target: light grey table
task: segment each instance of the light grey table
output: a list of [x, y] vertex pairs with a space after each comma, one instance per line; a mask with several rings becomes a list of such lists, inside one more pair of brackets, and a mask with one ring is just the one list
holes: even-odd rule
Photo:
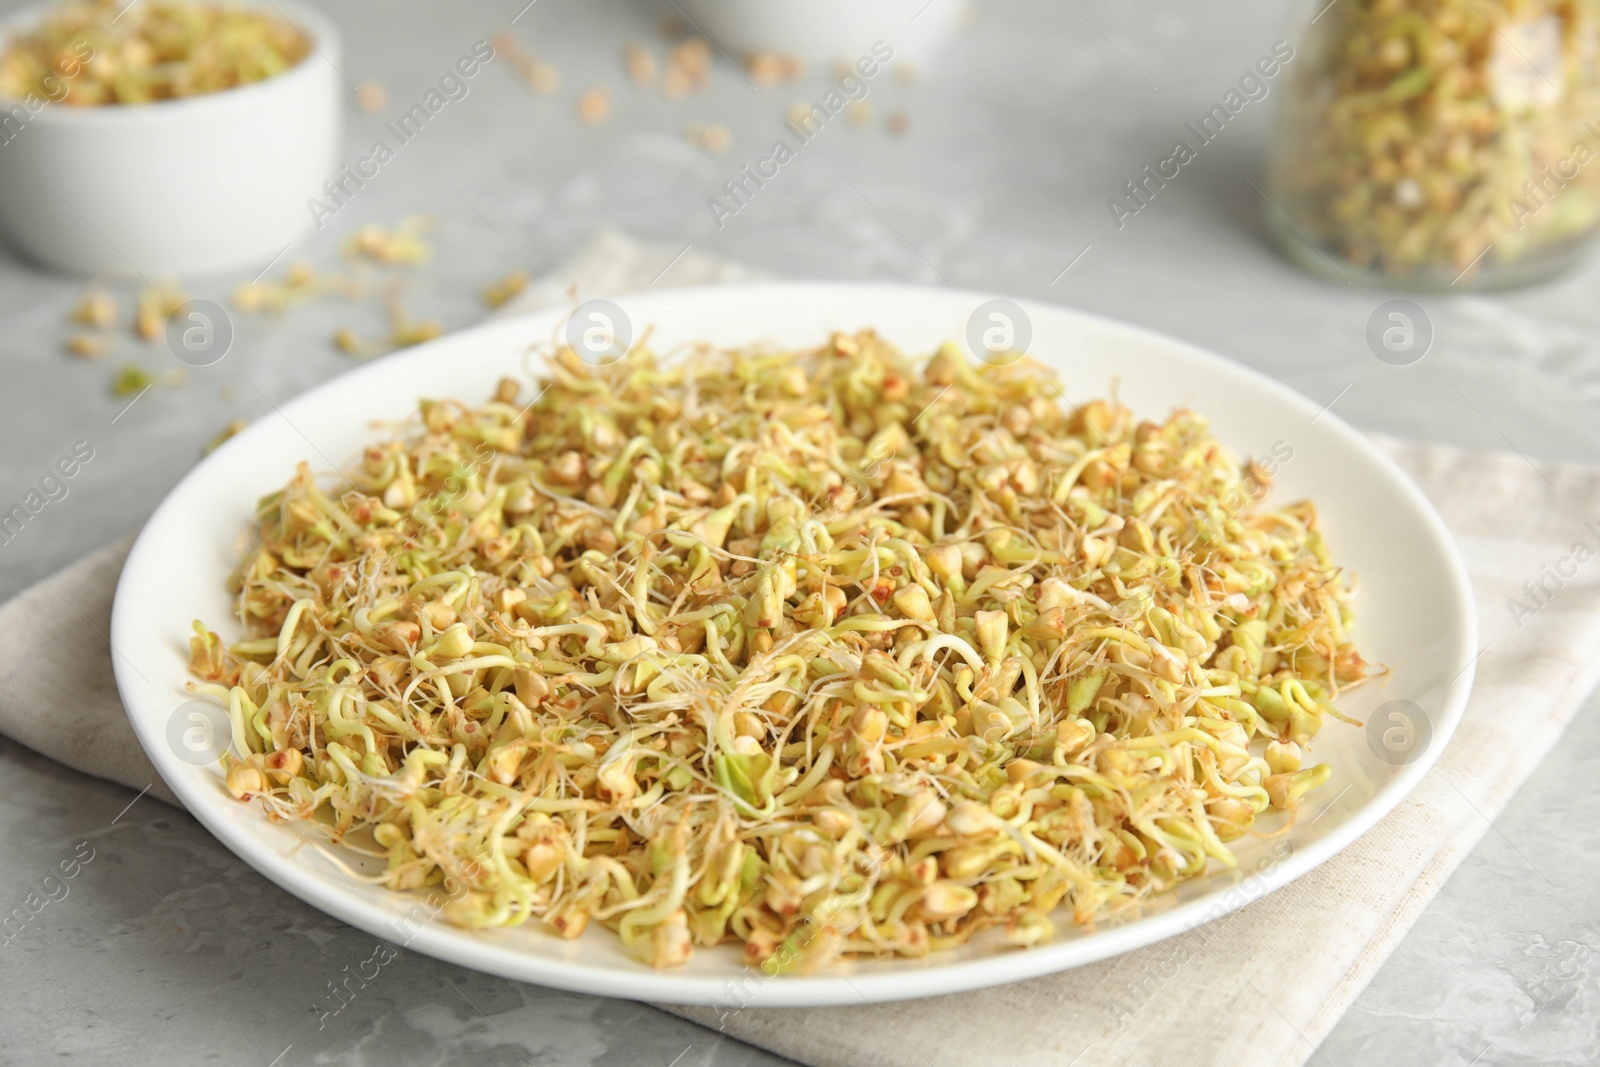
[[[497, 60], [297, 255], [332, 267], [336, 237], [357, 224], [426, 211], [439, 219], [437, 260], [408, 284], [409, 307], [458, 328], [482, 317], [478, 288], [515, 267], [549, 269], [604, 224], [651, 240], [718, 251], [788, 277], [903, 279], [1012, 292], [1106, 313], [1206, 345], [1276, 376], [1364, 429], [1488, 448], [1517, 448], [1533, 460], [1600, 462], [1600, 306], [1595, 269], [1544, 289], [1504, 296], [1421, 299], [1437, 333], [1432, 352], [1410, 368], [1383, 365], [1366, 348], [1365, 323], [1384, 295], [1315, 281], [1289, 268], [1267, 245], [1255, 179], [1267, 136], [1266, 104], [1253, 104], [1121, 230], [1105, 204], [1287, 32], [1283, 2], [992, 0], [916, 86], [875, 78], [873, 127], [832, 126], [720, 230], [705, 203], [740, 166], [765, 154], [790, 102], [821, 94], [828, 75], [763, 93], [721, 61], [708, 91], [677, 104], [637, 92], [624, 78], [618, 54], [627, 39], [653, 40], [663, 11], [618, 0], [540, 0], [517, 19], [521, 38], [563, 71], [561, 93], [538, 99]], [[644, 1006], [515, 985], [407, 953], [325, 1027], [316, 1014], [326, 980], [369, 956], [373, 939], [311, 909], [258, 877], [182, 813], [63, 768], [0, 741], [0, 904], [7, 910], [86, 840], [95, 856], [21, 935], [0, 947], [0, 1063], [305, 1063], [770, 1064], [780, 1060]], [[1593, 814], [1600, 775], [1600, 725], [1590, 708], [1501, 817], [1313, 1059], [1329, 1064], [1586, 1064], [1600, 1060], [1595, 958], [1600, 840]], [[373, 305], [310, 304], [281, 319], [240, 319], [233, 353], [128, 407], [109, 393], [110, 368], [63, 355], [64, 317], [81, 283], [0, 258], [0, 510], [8, 510], [75, 441], [90, 441], [96, 458], [0, 555], [0, 598], [138, 525], [230, 418], [249, 418], [350, 366], [327, 342], [337, 325], [375, 333], [381, 320]], [[455, 58], [517, 16], [522, 1], [327, 3], [346, 38], [345, 75], [384, 82], [392, 104], [377, 118], [352, 112], [345, 157], [363, 155], [388, 114], [420, 97]], [[593, 83], [613, 87], [614, 119], [596, 130], [575, 119], [576, 94]], [[682, 139], [690, 122], [727, 122], [735, 137], [729, 154], [711, 158]], [[110, 360], [178, 370], [167, 351], [125, 340]], [[191, 294], [223, 300], [240, 277], [191, 281]], [[910, 132], [890, 137], [882, 116], [904, 109]], [[1533, 874], [1522, 857], [1532, 847], [1549, 882]]]

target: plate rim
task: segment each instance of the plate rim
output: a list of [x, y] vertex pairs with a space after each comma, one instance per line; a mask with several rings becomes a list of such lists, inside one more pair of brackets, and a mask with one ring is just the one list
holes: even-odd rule
[[[1183, 934], [1283, 888], [1341, 852], [1393, 811], [1436, 763], [1462, 719], [1476, 673], [1475, 657], [1444, 687], [1431, 744], [1332, 830], [1259, 874], [1264, 890], [1253, 896], [1219, 890], [1124, 924], [1026, 950], [882, 973], [790, 976], [773, 983], [755, 971], [761, 991], [743, 1007], [798, 1007], [887, 1002], [961, 992], [1073, 969]], [[1325, 422], [1343, 443], [1383, 469], [1433, 537], [1459, 609], [1458, 655], [1466, 659], [1477, 648], [1478, 618], [1470, 578], [1449, 527], [1413, 480], [1367, 436], [1282, 382], [1253, 367], [1169, 334], [1078, 308], [987, 291], [886, 282], [770, 281], [708, 285], [608, 294], [613, 301], [735, 300], [753, 294], [809, 295], [823, 309], [829, 294], [937, 295], [975, 307], [988, 299], [1010, 299], [1031, 315], [1035, 309], [1175, 351], [1203, 365], [1245, 375], [1287, 407]], [[477, 932], [429, 920], [399, 944], [447, 962], [523, 982], [606, 997], [716, 1007], [734, 980], [645, 969], [639, 972], [533, 955], [478, 939]], [[188, 778], [162, 743], [154, 722], [160, 715], [134, 714], [139, 692], [129, 675], [132, 663], [120, 654], [111, 656], [119, 694], [138, 741], [158, 771], [180, 771], [162, 779], [213, 837], [263, 876], [307, 904], [374, 935], [393, 941], [387, 923], [397, 918], [346, 891], [326, 875], [284, 860], [263, 838], [239, 834], [212, 811], [220, 798]], [[109, 634], [114, 648], [133, 625], [130, 586], [149, 555], [159, 550], [153, 533], [183, 507], [188, 486], [247, 442], [273, 414], [295, 425], [292, 415], [325, 391], [356, 389], [366, 380], [403, 375], [409, 366], [431, 360], [435, 351], [522, 323], [533, 338], [550, 332], [573, 308], [559, 305], [513, 315], [493, 317], [411, 349], [342, 372], [281, 403], [196, 465], [171, 489], [143, 526], [118, 579]]]

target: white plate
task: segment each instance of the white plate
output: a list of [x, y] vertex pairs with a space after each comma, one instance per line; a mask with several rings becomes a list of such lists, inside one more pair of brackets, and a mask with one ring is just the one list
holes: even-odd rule
[[[438, 958], [507, 977], [594, 994], [679, 1003], [786, 1006], [883, 1001], [947, 993], [1059, 971], [1151, 944], [1226, 913], [1302, 875], [1344, 848], [1398, 803], [1431, 765], [1460, 720], [1471, 681], [1476, 625], [1467, 577], [1447, 531], [1420, 492], [1364, 437], [1301, 396], [1246, 368], [1166, 337], [1058, 307], [1019, 300], [1032, 324], [1031, 354], [1062, 369], [1072, 401], [1106, 394], [1116, 380], [1120, 397], [1142, 417], [1164, 417], [1177, 405], [1207, 413], [1220, 439], [1241, 455], [1266, 455], [1281, 441], [1294, 450], [1279, 472], [1273, 500], [1316, 499], [1335, 557], [1361, 577], [1356, 636], [1367, 658], [1393, 667], [1389, 677], [1350, 693], [1344, 707], [1360, 718], [1390, 698], [1413, 701], [1425, 711], [1430, 738], [1402, 762], [1378, 744], [1385, 730], [1403, 744], [1403, 724], [1381, 723], [1369, 730], [1329, 721], [1315, 742], [1314, 757], [1334, 764], [1335, 777], [1281, 842], [1240, 841], [1241, 869], [1194, 880], [1127, 917], [1085, 932], [1060, 919], [1057, 941], [1030, 951], [1008, 949], [986, 936], [956, 951], [926, 958], [848, 963], [820, 975], [774, 979], [745, 970], [736, 948], [700, 949], [684, 968], [658, 973], [630, 956], [610, 931], [593, 927], [575, 942], [562, 941], [537, 927], [471, 933], [433, 920], [413, 930], [392, 924], [419, 901], [351, 880], [289, 825], [268, 823], [257, 808], [229, 798], [215, 766], [193, 766], [167, 738], [188, 699], [183, 688], [191, 619], [202, 618], [229, 637], [236, 636], [224, 582], [240, 554], [255, 500], [283, 485], [300, 459], [322, 469], [357, 458], [374, 421], [404, 418], [422, 395], [484, 401], [501, 375], [518, 373], [527, 343], [551, 337], [567, 313], [550, 312], [493, 322], [353, 370], [265, 416], [205, 460], [178, 486], [146, 525], [119, 583], [112, 623], [117, 681], [137, 734], [162, 776], [203, 824], [240, 857], [296, 896], [358, 927]], [[883, 285], [775, 284], [658, 292], [617, 298], [636, 327], [653, 326], [659, 348], [681, 341], [821, 343], [831, 330], [873, 327], [908, 352], [924, 355], [946, 339], [961, 339], [984, 294]]]

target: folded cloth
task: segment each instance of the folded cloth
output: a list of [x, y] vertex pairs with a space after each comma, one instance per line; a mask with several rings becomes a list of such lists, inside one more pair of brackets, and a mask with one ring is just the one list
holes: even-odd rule
[[[1589, 562], [1600, 549], [1600, 471], [1571, 467], [1536, 469], [1522, 457], [1379, 441], [1438, 508], [1463, 551], [1481, 617], [1477, 678], [1462, 725], [1422, 784], [1372, 831], [1312, 873], [1221, 920], [1136, 952], [1059, 974], [954, 996], [881, 1005], [802, 1009], [745, 1008], [664, 1006], [668, 1010], [815, 1067], [935, 1067], [981, 1063], [1076, 1065], [1224, 1064], [1228, 1067], [1274, 1067], [1305, 1062], [1556, 739], [1600, 676], [1600, 563]], [[130, 543], [124, 541], [85, 558], [0, 606], [0, 732], [70, 766], [177, 803], [143, 755], [117, 697], [108, 638], [112, 593]], [[646, 288], [659, 277], [685, 285], [758, 277], [716, 258], [645, 245], [609, 232], [517, 304], [520, 311], [569, 299]]]
[[122, 783], [178, 806], [177, 799], [147, 759], [122, 708], [113, 673], [109, 635], [113, 591], [135, 537], [130, 535], [81, 559], [0, 605], [0, 732], [42, 754], [91, 775]]

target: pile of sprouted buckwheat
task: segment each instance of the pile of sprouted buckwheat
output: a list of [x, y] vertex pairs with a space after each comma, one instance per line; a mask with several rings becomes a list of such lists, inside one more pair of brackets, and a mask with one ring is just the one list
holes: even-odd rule
[[868, 330], [806, 351], [693, 348], [655, 356], [644, 343], [604, 368], [551, 345], [547, 383], [530, 404], [511, 378], [482, 406], [423, 400], [418, 421], [338, 476], [305, 468], [258, 506], [255, 546], [234, 580], [247, 639], [231, 645], [196, 623], [193, 687], [228, 704], [234, 744], [223, 760], [229, 791], [388, 864], [381, 882], [398, 891], [454, 884], [444, 916], [467, 928], [537, 923], [568, 939], [598, 922], [656, 968], [684, 963], [696, 947], [733, 941], [769, 973], [805, 972], [844, 956], [918, 956], [959, 945], [992, 926], [1019, 947], [1046, 941], [1060, 920], [1087, 925], [1235, 857], [1230, 847], [1269, 809], [1290, 811], [1331, 773], [1304, 755], [1341, 689], [1368, 671], [1351, 640], [1350, 582], [1331, 561], [1310, 502], [1268, 511], [1255, 505], [1266, 474], [1231, 457], [1188, 410], [1153, 424], [1106, 400], [1064, 409], [1059, 380], [1035, 363], [976, 364], [949, 346], [915, 363]]
[[0, 51], [0, 99], [20, 99], [31, 93], [74, 106], [138, 105], [197, 96], [237, 88], [273, 77], [299, 64], [312, 48], [304, 34], [275, 11], [174, 0], [70, 0], [46, 7], [33, 27], [11, 37]]

